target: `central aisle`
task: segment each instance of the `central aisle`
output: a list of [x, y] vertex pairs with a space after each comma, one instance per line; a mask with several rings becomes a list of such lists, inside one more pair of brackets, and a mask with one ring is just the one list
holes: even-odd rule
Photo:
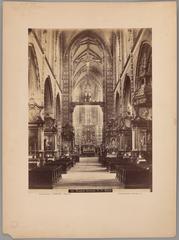
[[70, 169], [67, 173], [62, 175], [62, 179], [56, 184], [55, 189], [62, 188], [113, 188], [117, 189], [121, 188], [119, 183], [117, 179], [116, 178], [116, 174], [107, 172], [106, 168], [101, 166], [101, 165], [98, 161], [98, 157], [80, 157], [80, 162], [76, 163], [76, 165]]

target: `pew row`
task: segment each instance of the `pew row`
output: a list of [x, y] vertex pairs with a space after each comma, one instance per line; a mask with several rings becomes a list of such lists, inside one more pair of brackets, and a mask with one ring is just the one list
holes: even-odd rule
[[124, 186], [124, 188], [148, 188], [152, 190], [152, 168], [151, 157], [150, 155], [146, 153], [134, 152], [120, 152], [117, 154], [103, 154], [99, 156], [99, 161], [109, 172], [116, 173], [116, 177], [118, 178], [120, 184]]
[[146, 165], [140, 164], [133, 164], [129, 165], [117, 166], [116, 172], [116, 176], [119, 181], [119, 183], [123, 185], [125, 189], [126, 188], [131, 189], [143, 188], [147, 188], [151, 190], [152, 192], [152, 169], [151, 165], [147, 164]]
[[50, 166], [46, 165], [41, 167], [30, 169], [29, 172], [29, 189], [52, 189], [55, 183], [57, 183], [61, 177], [62, 171], [62, 166]]

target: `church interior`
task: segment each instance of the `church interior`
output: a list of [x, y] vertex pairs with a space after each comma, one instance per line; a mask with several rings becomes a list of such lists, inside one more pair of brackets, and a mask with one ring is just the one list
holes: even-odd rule
[[148, 189], [152, 192], [152, 29], [146, 28], [144, 29], [28, 29], [28, 36], [28, 153], [29, 189], [60, 189], [64, 188], [83, 189]]

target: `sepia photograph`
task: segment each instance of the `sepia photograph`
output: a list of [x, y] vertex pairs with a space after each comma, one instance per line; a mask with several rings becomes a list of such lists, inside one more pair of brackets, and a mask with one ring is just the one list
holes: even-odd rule
[[176, 116], [177, 62], [176, 1], [136, 2], [27, 2], [5, 1], [3, 5], [3, 160], [2, 168], [3, 182], [3, 232], [14, 239], [37, 238], [47, 239], [60, 238], [131, 238], [176, 237], [176, 179], [177, 175], [176, 142], [177, 125]]
[[123, 189], [140, 189], [152, 191], [152, 28], [129, 28], [127, 29], [28, 29], [28, 107], [29, 111], [28, 132], [28, 155], [29, 189], [65, 189], [69, 192], [111, 192]]

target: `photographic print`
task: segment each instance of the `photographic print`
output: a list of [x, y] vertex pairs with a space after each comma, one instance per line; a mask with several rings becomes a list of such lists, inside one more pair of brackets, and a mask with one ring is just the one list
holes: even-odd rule
[[16, 239], [35, 238], [133, 238], [174, 237], [176, 233], [176, 90], [177, 82], [176, 39], [176, 5], [175, 1], [165, 2], [123, 2], [117, 3], [78, 2], [74, 3], [44, 2], [17, 2], [5, 1], [3, 5], [3, 178], [3, 232]]
[[28, 29], [28, 111], [29, 115], [28, 130], [28, 171], [30, 189], [65, 189], [69, 192], [111, 192], [123, 189], [140, 189], [152, 191], [152, 28], [127, 28], [125, 29]]

